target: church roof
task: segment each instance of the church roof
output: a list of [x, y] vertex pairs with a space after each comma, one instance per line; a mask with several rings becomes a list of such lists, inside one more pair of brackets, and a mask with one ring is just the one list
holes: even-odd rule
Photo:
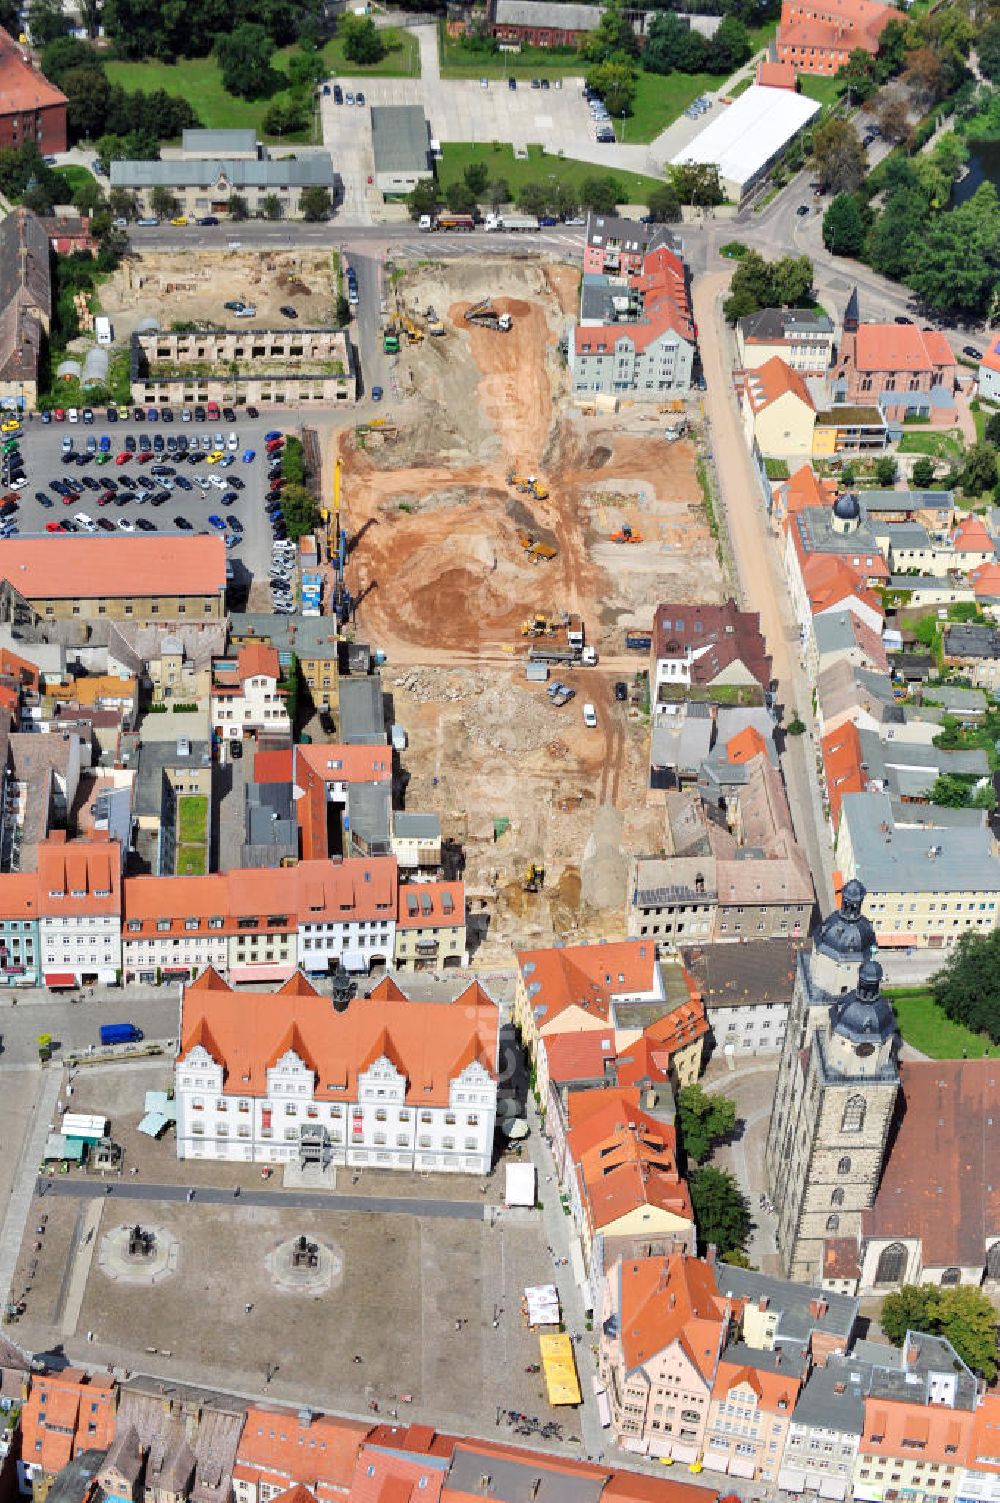
[[866, 892], [862, 883], [853, 878], [844, 885], [841, 895], [841, 907], [824, 919], [814, 941], [816, 949], [838, 961], [861, 959], [868, 955], [875, 944], [874, 928], [861, 911]]

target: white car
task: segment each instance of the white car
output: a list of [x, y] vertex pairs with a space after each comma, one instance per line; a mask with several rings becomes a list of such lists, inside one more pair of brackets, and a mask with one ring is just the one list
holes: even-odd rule
[[592, 703], [588, 702], [582, 706], [582, 713], [585, 726], [592, 729], [598, 727], [598, 722], [595, 708]]
[[125, 533], [134, 533], [135, 529], [134, 524], [123, 517], [118, 519], [117, 524], [118, 529]]
[[221, 476], [213, 475], [208, 478], [209, 484], [213, 487], [220, 490], [226, 490], [226, 481]]
[[81, 529], [89, 533], [96, 533], [97, 529], [96, 522], [86, 513], [82, 512], [73, 515], [73, 520]]
[[238, 435], [233, 431], [231, 431], [228, 438], [227, 447], [230, 452], [236, 451], [238, 449], [239, 445]]
[[67, 412], [67, 420], [71, 423], [77, 423], [79, 420], [79, 411], [74, 407], [70, 407]]

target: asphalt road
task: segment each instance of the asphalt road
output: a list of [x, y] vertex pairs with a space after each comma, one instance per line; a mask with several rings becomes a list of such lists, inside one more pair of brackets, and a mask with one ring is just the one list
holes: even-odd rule
[[61, 1180], [38, 1177], [35, 1191], [41, 1196], [66, 1196], [80, 1199], [111, 1198], [123, 1200], [187, 1202], [189, 1198], [197, 1205], [237, 1204], [274, 1209], [277, 1203], [283, 1208], [378, 1214], [394, 1214], [441, 1219], [481, 1221], [484, 1216], [483, 1202], [350, 1195], [328, 1192], [285, 1191], [276, 1189], [266, 1191], [242, 1190], [238, 1196], [232, 1191], [202, 1187], [193, 1192], [183, 1185], [165, 1184], [144, 1184], [131, 1180], [108, 1184], [78, 1179]]
[[[211, 532], [208, 515], [237, 516], [244, 528], [238, 544], [227, 555], [233, 562], [236, 581], [248, 586], [251, 578], [267, 574], [271, 555], [271, 530], [263, 508], [267, 471], [263, 440], [265, 432], [282, 426], [281, 416], [267, 415], [253, 421], [238, 412], [238, 422], [138, 423], [132, 418], [112, 424], [106, 420], [106, 408], [95, 409], [95, 424], [43, 423], [36, 417], [26, 423], [20, 447], [27, 475], [15, 521], [21, 535], [46, 534], [46, 525], [83, 512], [95, 520], [102, 517], [116, 524], [123, 518], [134, 524], [139, 516], [169, 536], [181, 535], [174, 518], [185, 516], [194, 532]], [[110, 437], [112, 455], [123, 452], [125, 435], [169, 438], [184, 434], [189, 443], [221, 433], [225, 440], [235, 431], [238, 442], [233, 465], [222, 471], [203, 462], [195, 467], [165, 451], [143, 466], [134, 455], [126, 465], [63, 465], [63, 444], [69, 439], [78, 453], [84, 451], [88, 438]], [[124, 505], [96, 506], [98, 492], [85, 481], [120, 480], [122, 476], [156, 478], [150, 473], [155, 463], [175, 467], [175, 489], [166, 503], [156, 507], [119, 485], [117, 495], [129, 497]], [[234, 476], [243, 482], [244, 490], [236, 489], [237, 502], [222, 504], [223, 490], [211, 486], [204, 494], [194, 479], [214, 476], [225, 481]], [[79, 500], [67, 505], [51, 489], [52, 480], [65, 480], [82, 488]], [[47, 493], [53, 505], [45, 508], [36, 498], [37, 491]], [[251, 465], [242, 461], [243, 451], [253, 449], [257, 456]], [[191, 483], [190, 491], [176, 485], [178, 474]], [[54, 548], [64, 540], [55, 534], [50, 539]], [[102, 529], [100, 536], [113, 536]]]
[[133, 1021], [142, 1031], [146, 1039], [176, 1039], [179, 1020], [179, 1003], [177, 987], [165, 986], [153, 992], [139, 988], [101, 989], [95, 996], [81, 995], [81, 1000], [73, 1002], [68, 997], [34, 991], [18, 1000], [16, 1005], [5, 996], [0, 1006], [0, 1072], [38, 1062], [37, 1038], [40, 1033], [50, 1033], [57, 1046], [57, 1055], [83, 1051], [98, 1043], [101, 1023]]

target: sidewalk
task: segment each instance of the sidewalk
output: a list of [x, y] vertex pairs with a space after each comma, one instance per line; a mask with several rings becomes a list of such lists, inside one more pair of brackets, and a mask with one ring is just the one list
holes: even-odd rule
[[21, 1147], [15, 1180], [0, 1230], [0, 1309], [11, 1297], [11, 1285], [35, 1190], [37, 1169], [42, 1160], [45, 1142], [53, 1119], [63, 1077], [62, 1064], [54, 1064], [42, 1070], [37, 1094]]

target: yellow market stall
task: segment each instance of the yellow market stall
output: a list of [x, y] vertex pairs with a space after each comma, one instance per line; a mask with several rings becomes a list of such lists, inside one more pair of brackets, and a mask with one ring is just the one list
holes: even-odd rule
[[571, 1338], [565, 1334], [541, 1334], [539, 1338], [540, 1355], [549, 1403], [553, 1406], [579, 1405], [582, 1401]]

